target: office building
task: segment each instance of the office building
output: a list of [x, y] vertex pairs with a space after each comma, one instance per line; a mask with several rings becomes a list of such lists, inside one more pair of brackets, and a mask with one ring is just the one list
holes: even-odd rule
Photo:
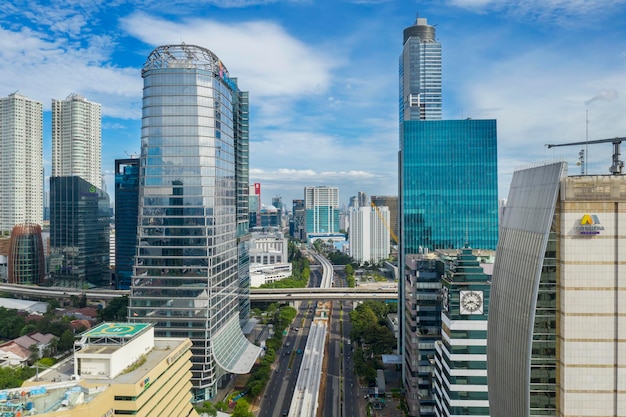
[[[398, 223], [398, 196], [371, 196], [371, 203], [377, 206], [385, 206], [389, 208], [390, 219], [388, 224], [391, 229], [396, 236], [399, 236]], [[398, 244], [398, 242], [393, 242], [393, 244]]]
[[15, 225], [22, 224], [43, 224], [43, 191], [44, 187], [43, 156], [43, 106], [41, 102], [30, 99], [17, 93], [0, 99], [0, 232], [10, 232]]
[[52, 100], [52, 177], [59, 177], [78, 176], [98, 188], [102, 189], [101, 135], [101, 105], [87, 100], [82, 96], [75, 94], [71, 94], [64, 100]]
[[130, 415], [147, 417], [198, 416], [191, 403], [191, 340], [183, 338], [155, 338], [153, 326], [148, 324], [118, 323], [104, 323], [81, 334], [75, 342], [75, 353], [69, 366], [54, 366], [50, 369], [40, 370], [36, 377], [25, 382], [20, 388], [0, 390], [0, 411], [7, 416], [77, 417], [96, 416]]
[[427, 24], [427, 18], [417, 18], [415, 24], [404, 29], [402, 53], [399, 60], [400, 88], [400, 120], [425, 120], [442, 119], [442, 60], [441, 45], [436, 39], [436, 32], [435, 27]]
[[186, 337], [192, 339], [194, 401], [213, 399], [223, 378], [231, 373], [244, 374], [249, 372], [261, 350], [247, 341], [240, 328], [241, 271], [244, 267], [249, 270], [247, 252], [243, 253], [237, 241], [247, 230], [237, 230], [244, 217], [236, 197], [239, 185], [237, 174], [243, 159], [236, 154], [241, 150], [234, 133], [245, 127], [238, 126], [242, 94], [219, 58], [209, 50], [198, 46], [182, 44], [161, 46], [153, 50], [142, 69], [144, 84], [139, 196], [139, 243], [130, 295], [129, 316], [134, 322], [155, 322], [155, 334], [160, 337]]
[[51, 208], [49, 273], [55, 285], [81, 289], [91, 286], [109, 286], [111, 278], [109, 262], [110, 240], [110, 202], [107, 194], [82, 178], [77, 176], [68, 177], [50, 177]]
[[302, 241], [306, 239], [305, 232], [305, 219], [306, 215], [305, 212], [304, 199], [296, 199], [292, 201], [292, 211], [290, 223], [290, 235], [295, 239]]
[[261, 203], [261, 183], [255, 183], [249, 186], [249, 227], [252, 228], [257, 226], [261, 223], [260, 219]]
[[487, 380], [487, 323], [490, 288], [490, 277], [484, 270], [479, 257], [485, 255], [485, 251], [474, 251], [467, 245], [452, 255], [438, 256], [444, 262], [442, 282], [441, 340], [435, 341], [435, 372], [434, 379], [435, 415], [439, 417], [464, 416], [478, 416], [489, 417], [489, 406]]
[[305, 187], [304, 191], [305, 213], [305, 231], [308, 240], [308, 235], [313, 234], [317, 235], [324, 234], [335, 234], [339, 232], [339, 191], [337, 187], [319, 186], [315, 187]]
[[567, 166], [563, 161], [520, 170], [514, 173], [504, 213], [494, 269], [488, 330], [488, 378], [491, 415], [508, 417], [548, 415], [569, 416], [613, 416], [624, 415], [626, 372], [623, 367], [626, 344], [622, 336], [626, 331], [626, 326], [621, 299], [626, 272], [623, 267], [626, 261], [624, 225], [626, 221], [626, 177], [622, 175], [567, 176]]
[[371, 264], [375, 264], [389, 257], [390, 249], [390, 233], [387, 225], [389, 221], [390, 214], [387, 207], [367, 207], [351, 208], [349, 211], [349, 230], [348, 234], [349, 248], [349, 254], [354, 260], [360, 263], [367, 262]]
[[498, 232], [497, 159], [496, 120], [445, 120], [435, 121], [427, 120], [404, 122], [400, 161], [402, 204], [402, 240], [405, 253], [419, 253], [424, 250], [463, 248], [464, 242], [475, 242], [471, 246], [494, 250], [497, 244]]
[[130, 288], [137, 243], [137, 227], [139, 192], [139, 158], [115, 160], [115, 274], [115, 289], [126, 290]]
[[45, 269], [44, 252], [41, 228], [38, 224], [22, 224], [14, 227], [11, 233], [7, 264], [8, 268], [8, 283], [24, 285], [34, 285], [43, 284], [45, 276]]

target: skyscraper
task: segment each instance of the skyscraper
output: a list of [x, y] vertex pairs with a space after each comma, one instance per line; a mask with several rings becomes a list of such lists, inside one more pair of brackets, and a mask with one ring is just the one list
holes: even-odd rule
[[130, 288], [137, 242], [137, 231], [139, 179], [139, 158], [132, 159], [121, 159], [115, 160], [115, 264], [116, 278], [115, 283], [116, 289], [122, 289], [126, 290]]
[[[398, 346], [404, 357], [403, 377], [408, 395], [415, 406], [408, 412], [413, 416], [432, 416], [435, 412], [431, 389], [427, 387], [431, 372], [427, 363], [418, 363], [434, 350], [434, 342], [440, 339], [441, 317], [438, 301], [433, 304], [430, 298], [439, 291], [441, 283], [433, 280], [432, 272], [420, 257], [436, 249], [462, 249], [466, 242], [474, 248], [495, 249], [498, 236], [497, 165], [497, 137], [495, 120], [442, 120], [442, 102], [441, 45], [435, 40], [435, 28], [427, 24], [426, 19], [418, 18], [414, 25], [405, 29], [399, 70], [400, 80], [399, 223], [400, 236], [399, 257], [401, 278], [399, 285], [399, 310], [401, 321]], [[404, 306], [407, 300], [421, 300], [419, 312]], [[426, 323], [428, 338], [417, 334], [416, 323]], [[417, 350], [410, 350], [417, 338], [420, 346]]]
[[338, 187], [318, 186], [316, 187], [305, 187], [304, 191], [305, 213], [305, 232], [307, 236], [311, 234], [330, 234], [339, 232], [339, 192]]
[[52, 177], [78, 176], [98, 188], [102, 188], [101, 137], [101, 104], [88, 101], [83, 97], [76, 94], [71, 94], [64, 100], [52, 100]]
[[248, 252], [238, 247], [237, 238], [248, 233], [244, 224], [243, 200], [240, 188], [248, 185], [236, 176], [247, 169], [247, 156], [237, 155], [246, 148], [238, 139], [247, 139], [247, 124], [239, 127], [243, 94], [218, 57], [210, 51], [197, 45], [163, 45], [152, 51], [142, 69], [144, 86], [139, 197], [139, 241], [130, 297], [130, 319], [139, 322], [154, 322], [157, 336], [188, 337], [193, 341], [193, 372], [194, 396], [196, 401], [207, 400], [215, 395], [220, 379], [228, 373], [248, 373], [261, 350], [247, 341], [240, 328], [241, 266], [247, 262]]
[[415, 24], [404, 30], [403, 47], [399, 62], [400, 86], [400, 120], [421, 120], [442, 119], [442, 72], [441, 45], [435, 38], [436, 32], [435, 27], [427, 24], [427, 18], [417, 18]]
[[41, 102], [33, 100], [19, 94], [15, 93], [0, 99], [0, 232], [10, 232], [15, 225], [30, 223], [42, 225], [43, 221], [43, 183], [44, 179], [43, 166], [43, 106]]
[[498, 234], [497, 155], [496, 120], [473, 120], [429, 120], [404, 122], [403, 136], [401, 140], [400, 181], [402, 204], [402, 239], [404, 253], [419, 253], [427, 249], [461, 249], [466, 241], [476, 248], [495, 250]]
[[493, 273], [488, 330], [488, 382], [492, 417], [562, 416], [624, 416], [626, 370], [624, 366], [626, 347], [626, 320], [623, 301], [626, 257], [624, 225], [626, 221], [626, 177], [622, 175], [567, 176], [567, 166], [563, 161], [515, 171], [503, 217]]
[[109, 196], [102, 190], [101, 159], [101, 106], [75, 94], [71, 94], [66, 100], [52, 100], [52, 175], [50, 179], [50, 275], [58, 284], [81, 288], [88, 284], [101, 286], [110, 284], [109, 252], [110, 248], [110, 217]]

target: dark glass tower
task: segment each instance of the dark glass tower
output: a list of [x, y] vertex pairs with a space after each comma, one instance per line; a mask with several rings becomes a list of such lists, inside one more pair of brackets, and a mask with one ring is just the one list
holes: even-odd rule
[[139, 159], [120, 159], [115, 161], [115, 266], [116, 276], [115, 285], [116, 289], [126, 290], [130, 288], [137, 242], [138, 195], [139, 175]]
[[69, 177], [50, 177], [50, 207], [51, 211], [50, 232], [50, 275], [56, 284], [77, 288], [84, 288], [88, 286], [110, 286], [109, 250], [110, 228], [110, 210], [109, 197], [105, 192], [78, 176]]
[[248, 373], [262, 349], [247, 342], [240, 328], [240, 309], [246, 310], [248, 249], [247, 175], [248, 163], [247, 94], [241, 92], [223, 64], [211, 51], [198, 46], [181, 44], [157, 47], [149, 56], [141, 72], [144, 80], [141, 154], [139, 180], [138, 246], [130, 295], [129, 317], [136, 322], [155, 322], [155, 334], [160, 337], [187, 337], [192, 339], [194, 400], [201, 401], [213, 398], [221, 378], [229, 373]]

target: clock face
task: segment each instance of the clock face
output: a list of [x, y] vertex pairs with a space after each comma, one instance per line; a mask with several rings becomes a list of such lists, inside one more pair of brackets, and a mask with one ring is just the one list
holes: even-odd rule
[[460, 309], [461, 314], [483, 314], [483, 295], [482, 291], [460, 291]]

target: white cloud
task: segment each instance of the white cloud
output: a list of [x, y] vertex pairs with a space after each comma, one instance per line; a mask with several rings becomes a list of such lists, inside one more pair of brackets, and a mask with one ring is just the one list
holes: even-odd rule
[[227, 67], [231, 75], [239, 78], [241, 89], [253, 91], [256, 97], [261, 98], [290, 96], [296, 98], [301, 98], [306, 95], [317, 95], [323, 93], [331, 84], [331, 70], [339, 65], [339, 58], [331, 56], [324, 51], [302, 42], [290, 35], [279, 25], [266, 21], [255, 21], [227, 23], [206, 19], [191, 19], [179, 22], [170, 21], [140, 13], [136, 13], [122, 20], [122, 25], [128, 33], [153, 46], [181, 43], [194, 44], [208, 48], [218, 56]]

